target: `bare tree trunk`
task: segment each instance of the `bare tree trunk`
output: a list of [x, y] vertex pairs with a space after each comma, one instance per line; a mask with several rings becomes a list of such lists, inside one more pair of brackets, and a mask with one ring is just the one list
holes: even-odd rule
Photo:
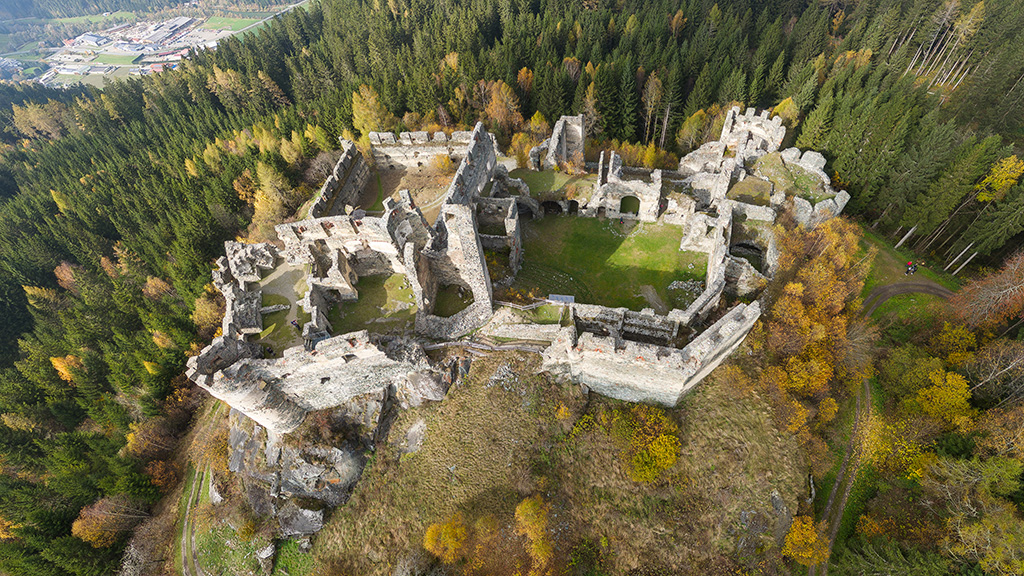
[[973, 259], [978, 253], [979, 252], [975, 252], [958, 268], [953, 273], [954, 276]]
[[951, 90], [955, 91], [960, 84], [968, 75], [970, 71], [970, 68], [968, 68], [953, 87]]
[[964, 248], [964, 250], [951, 261], [943, 268], [943, 272], [947, 270], [954, 264], [973, 246], [974, 242], [971, 242], [968, 246]]
[[938, 47], [934, 40], [928, 51], [925, 54], [925, 56], [915, 74], [917, 75], [921, 75], [931, 58], [935, 53], [935, 50], [939, 48], [939, 46], [943, 45], [949, 30], [948, 24], [943, 32], [941, 37], [938, 41]]
[[897, 249], [909, 239], [912, 234], [916, 231], [917, 227], [916, 225], [910, 229], [906, 234], [894, 248]]
[[956, 77], [974, 54], [974, 49], [958, 64], [950, 68], [950, 70], [942, 80], [939, 84], [946, 84], [951, 77]]
[[[949, 45], [948, 41], [946, 45], [935, 61], [936, 62], [942, 57], [943, 53], [946, 53], [946, 57], [938, 68], [935, 68], [936, 74], [937, 76], [943, 70], [950, 57], [955, 53], [960, 44], [961, 39], [958, 35], [951, 48], [946, 52], [946, 49]], [[932, 83], [934, 85], [934, 77]]]
[[892, 207], [894, 203], [889, 203], [883, 212], [874, 222], [871, 227], [872, 230], [876, 229], [881, 220], [885, 217]]
[[671, 106], [671, 101], [666, 106], [663, 118], [662, 131], [659, 148], [665, 149], [665, 143], [666, 135], [668, 131], [668, 126], [670, 114]]

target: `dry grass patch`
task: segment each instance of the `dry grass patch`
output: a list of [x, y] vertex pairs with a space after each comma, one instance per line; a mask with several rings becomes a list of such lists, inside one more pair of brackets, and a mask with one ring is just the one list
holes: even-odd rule
[[[392, 444], [380, 447], [366, 469], [349, 502], [336, 510], [316, 541], [317, 574], [342, 565], [350, 572], [366, 575], [389, 574], [408, 552], [426, 554], [421, 546], [428, 525], [446, 521], [460, 512], [470, 523], [489, 516], [497, 519], [497, 535], [486, 556], [496, 555], [500, 549], [511, 564], [517, 555], [525, 557], [525, 548], [514, 530], [514, 510], [521, 501], [541, 487], [543, 481], [534, 473], [536, 452], [543, 449], [563, 426], [554, 414], [559, 405], [583, 403], [577, 394], [534, 374], [541, 360], [538, 356], [518, 353], [496, 355], [474, 361], [469, 376], [451, 391], [442, 403], [402, 412], [391, 431]], [[405, 438], [406, 431], [421, 418], [426, 422], [426, 437], [419, 451], [402, 456], [396, 444]]]
[[[532, 570], [529, 541], [516, 526], [516, 508], [528, 497], [540, 496], [548, 518], [544, 535], [550, 543], [546, 567], [557, 574], [625, 574], [638, 569], [653, 573], [690, 574], [727, 573], [743, 566], [779, 567], [771, 493], [777, 489], [793, 514], [803, 487], [803, 465], [795, 439], [777, 432], [766, 401], [749, 391], [736, 391], [717, 372], [676, 410], [642, 407], [592, 395], [588, 402], [569, 386], [561, 386], [533, 373], [540, 363], [536, 355], [504, 354], [476, 360], [467, 381], [452, 390], [443, 403], [401, 413], [393, 429], [391, 445], [379, 449], [347, 504], [337, 509], [315, 544], [319, 573], [388, 574], [411, 557], [435, 561], [423, 548], [424, 536], [431, 524], [457, 526], [456, 550], [447, 555], [457, 574], [525, 574]], [[426, 438], [420, 451], [403, 456], [397, 446], [421, 417], [427, 424]], [[655, 474], [637, 474], [637, 452], [640, 445], [648, 447], [658, 464]], [[655, 455], [660, 444], [671, 445], [674, 458]], [[678, 443], [656, 441], [665, 434], [678, 439]], [[430, 545], [438, 549], [436, 532]]]
[[798, 444], [793, 438], [780, 434], [771, 419], [767, 402], [751, 393], [742, 394], [732, 389], [718, 371], [685, 400], [681, 408], [667, 412], [679, 425], [680, 454], [674, 465], [649, 485], [632, 480], [627, 459], [623, 458], [624, 444], [616, 435], [609, 415], [622, 409], [622, 403], [596, 398], [589, 411], [594, 423], [570, 434], [558, 463], [560, 500], [569, 503], [569, 512], [583, 539], [608, 543], [604, 566], [609, 573], [619, 574], [642, 568], [663, 570], [675, 574], [706, 574], [710, 570], [730, 570], [735, 560], [775, 563], [779, 558], [772, 542], [774, 527], [756, 539], [756, 558], [746, 556], [751, 550], [740, 550], [737, 543], [745, 533], [740, 513], [774, 516], [769, 496], [776, 488], [794, 514], [803, 480]]

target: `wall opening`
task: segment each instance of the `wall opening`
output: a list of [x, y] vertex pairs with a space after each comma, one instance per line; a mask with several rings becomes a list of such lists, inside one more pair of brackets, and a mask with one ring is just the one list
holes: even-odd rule
[[579, 211], [579, 202], [574, 200], [570, 200], [568, 204], [568, 214], [577, 214]]
[[634, 196], [626, 196], [621, 199], [619, 210], [620, 214], [631, 214], [635, 216], [638, 215], [640, 207], [640, 199]]
[[545, 214], [546, 215], [560, 215], [563, 211], [561, 205], [556, 202], [552, 201], [546, 201], [541, 204]]
[[764, 252], [761, 247], [749, 242], [740, 242], [730, 247], [730, 253], [735, 256], [746, 260], [759, 272], [764, 273], [765, 264], [764, 259]]

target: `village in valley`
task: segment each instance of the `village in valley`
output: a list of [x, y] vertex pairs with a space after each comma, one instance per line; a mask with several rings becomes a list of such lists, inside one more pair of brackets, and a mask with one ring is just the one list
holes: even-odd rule
[[181, 60], [192, 51], [215, 49], [220, 41], [234, 35], [257, 31], [275, 17], [307, 2], [302, 0], [287, 3], [283, 0], [281, 4], [259, 11], [224, 12], [226, 16], [205, 14], [196, 2], [189, 4], [185, 15], [165, 17], [127, 12], [106, 12], [84, 19], [56, 19], [52, 22], [38, 20], [38, 24], [49, 26], [61, 24], [61, 20], [87, 22], [89, 30], [63, 39], [59, 42], [35, 40], [14, 48], [3, 32], [6, 26], [22, 24], [27, 20], [0, 22], [0, 77], [33, 80], [47, 86], [59, 87], [81, 83], [102, 87], [113, 79], [147, 75], [177, 68]]

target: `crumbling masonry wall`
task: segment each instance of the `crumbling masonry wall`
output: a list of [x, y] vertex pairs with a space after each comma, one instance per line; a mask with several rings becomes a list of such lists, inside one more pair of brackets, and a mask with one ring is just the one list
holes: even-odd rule
[[[493, 313], [493, 291], [475, 221], [475, 211], [473, 207], [459, 204], [444, 204], [435, 226], [437, 234], [433, 243], [422, 251], [416, 264], [416, 275], [411, 281], [419, 310], [415, 320], [417, 333], [434, 338], [457, 338], [486, 323]], [[443, 317], [433, 314], [437, 289], [445, 285], [461, 286], [473, 294], [473, 301], [468, 307], [450, 317]]]
[[472, 132], [460, 131], [453, 132], [450, 137], [441, 131], [430, 133], [423, 131], [403, 132], [396, 136], [389, 132], [369, 132], [368, 137], [371, 144], [376, 165], [383, 169], [409, 169], [428, 165], [437, 155], [448, 155], [454, 161], [459, 161], [464, 158], [466, 147], [472, 136]]
[[317, 218], [339, 212], [347, 205], [355, 204], [361, 191], [369, 178], [370, 171], [362, 155], [351, 141], [341, 139], [342, 155], [312, 203], [309, 212], [310, 218]]
[[313, 352], [299, 347], [289, 348], [280, 359], [241, 358], [212, 375], [198, 376], [197, 384], [276, 434], [285, 434], [297, 428], [308, 412], [338, 406], [353, 398], [393, 386], [397, 389], [406, 389], [414, 385], [409, 379], [433, 378], [420, 345], [409, 341], [375, 341], [365, 330], [338, 336], [321, 341]]
[[603, 395], [631, 402], [655, 403], [667, 406], [675, 406], [686, 392], [698, 383], [736, 349], [760, 315], [760, 305], [756, 302], [749, 305], [739, 304], [682, 349], [622, 339], [616, 335], [603, 336], [589, 332], [580, 332], [577, 327], [563, 327], [554, 343], [544, 351], [543, 369], [569, 378]]
[[[523, 254], [520, 221], [516, 198], [478, 198], [475, 200], [479, 235], [482, 247], [486, 250], [509, 250], [509, 265], [514, 275], [520, 270]], [[496, 233], [500, 228], [501, 234]]]
[[722, 143], [731, 148], [749, 147], [769, 153], [777, 151], [785, 138], [786, 130], [780, 116], [769, 118], [770, 111], [766, 109], [757, 115], [755, 108], [748, 108], [741, 116], [739, 107], [733, 107], [727, 114], [720, 139]]
[[497, 161], [497, 145], [493, 136], [485, 130], [482, 123], [478, 122], [471, 135], [465, 154], [445, 195], [445, 204], [468, 204], [475, 196], [479, 196], [494, 177]]
[[[536, 154], [538, 158], [543, 157], [539, 164], [542, 171], [561, 167], [576, 171], [584, 171], [584, 123], [582, 114], [576, 116], [562, 116], [555, 124], [551, 136], [547, 142], [538, 147]], [[531, 149], [531, 155], [535, 154]]]

